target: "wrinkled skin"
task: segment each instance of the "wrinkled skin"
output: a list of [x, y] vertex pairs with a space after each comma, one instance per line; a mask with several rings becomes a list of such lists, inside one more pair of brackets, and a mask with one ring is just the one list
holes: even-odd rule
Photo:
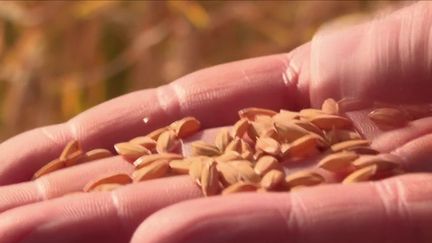
[[[166, 86], [136, 92], [108, 101], [81, 114], [66, 123], [35, 129], [11, 138], [0, 145], [2, 160], [0, 166], [0, 242], [128, 242], [279, 242], [362, 242], [379, 243], [432, 242], [432, 163], [430, 153], [432, 142], [432, 117], [413, 121], [403, 128], [382, 132], [365, 118], [366, 111], [358, 111], [351, 114], [359, 130], [372, 140], [374, 148], [400, 156], [407, 171], [416, 172], [380, 181], [350, 185], [335, 184], [306, 189], [290, 193], [242, 194], [225, 197], [200, 198], [200, 192], [188, 177], [182, 176], [155, 180], [126, 186], [112, 192], [63, 194], [79, 191], [88, 180], [108, 172], [131, 172], [133, 167], [118, 156], [58, 171], [34, 181], [28, 182], [32, 174], [45, 163], [57, 156], [67, 141], [77, 138], [86, 150], [98, 147], [112, 148], [113, 144], [145, 133], [185, 116], [194, 116], [201, 120], [204, 128], [223, 126], [235, 121], [238, 109], [251, 106], [272, 108], [299, 109], [310, 106], [317, 107], [327, 97], [338, 99], [349, 97], [392, 103], [432, 103], [431, 52], [432, 4], [417, 3], [388, 16], [332, 33], [320, 33], [310, 42], [289, 53], [241, 61], [209, 68], [181, 78]], [[142, 123], [142, 117], [148, 117], [147, 125]]]

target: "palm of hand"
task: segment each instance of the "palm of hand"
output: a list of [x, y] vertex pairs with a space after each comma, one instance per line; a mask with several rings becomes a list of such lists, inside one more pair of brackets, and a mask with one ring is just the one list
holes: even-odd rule
[[[0, 166], [0, 190], [0, 237], [3, 242], [36, 242], [83, 241], [126, 242], [133, 235], [132, 242], [397, 242], [431, 242], [432, 236], [428, 230], [431, 226], [432, 176], [428, 174], [409, 174], [378, 182], [353, 185], [329, 185], [291, 193], [234, 195], [230, 197], [217, 197], [185, 201], [199, 196], [200, 192], [187, 177], [168, 178], [136, 184], [108, 193], [76, 194], [60, 197], [64, 194], [80, 190], [87, 181], [97, 175], [113, 171], [132, 172], [132, 166], [119, 158], [106, 159], [56, 172], [33, 182], [25, 182], [37, 168], [57, 155], [65, 143], [73, 137], [82, 141], [85, 148], [110, 147], [116, 142], [141, 134], [186, 115], [197, 116], [207, 128], [229, 124], [235, 119], [235, 111], [248, 106], [293, 109], [310, 105], [317, 106], [327, 97], [341, 98], [354, 97], [364, 100], [379, 100], [390, 104], [411, 103], [427, 103], [431, 93], [427, 66], [416, 64], [412, 55], [400, 55], [399, 51], [384, 50], [385, 55], [366, 56], [358, 51], [358, 46], [367, 47], [375, 42], [351, 40], [365, 33], [365, 27], [360, 27], [342, 34], [348, 37], [335, 48], [327, 48], [334, 39], [318, 39], [288, 54], [249, 60], [212, 68], [185, 77], [161, 88], [136, 92], [101, 105], [78, 116], [67, 123], [38, 129], [22, 134], [3, 143], [0, 147], [4, 162]], [[373, 146], [381, 151], [395, 153], [403, 159], [405, 170], [430, 172], [432, 168], [429, 158], [429, 145], [432, 141], [430, 117], [418, 119], [401, 128], [384, 132], [378, 130], [367, 118], [368, 108], [348, 113], [356, 122], [356, 127], [373, 142]], [[381, 28], [397, 25], [392, 17]], [[421, 10], [425, 7], [419, 4], [405, 11]], [[144, 127], [141, 121], [142, 117], [149, 117], [149, 123]], [[341, 58], [351, 49], [353, 58]], [[418, 46], [429, 39], [418, 37]], [[422, 52], [413, 51], [414, 55], [424, 56]], [[396, 60], [393, 66], [389, 60]]]

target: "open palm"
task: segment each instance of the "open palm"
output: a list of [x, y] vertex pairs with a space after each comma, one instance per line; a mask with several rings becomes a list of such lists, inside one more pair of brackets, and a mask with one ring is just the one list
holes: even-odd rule
[[[383, 132], [367, 119], [368, 108], [347, 113], [355, 122], [356, 127], [373, 142], [372, 146], [382, 152], [394, 153], [402, 158], [404, 170], [423, 173], [412, 173], [377, 182], [361, 183], [353, 185], [326, 185], [290, 193], [242, 194], [225, 197], [200, 198], [200, 192], [189, 178], [181, 176], [154, 180], [126, 186], [110, 192], [78, 193], [87, 182], [96, 176], [112, 172], [132, 173], [133, 166], [119, 157], [108, 158], [58, 171], [30, 182], [32, 173], [56, 156], [70, 139], [78, 139], [86, 150], [98, 147], [112, 148], [113, 144], [148, 132], [185, 116], [196, 116], [206, 128], [223, 126], [233, 122], [239, 109], [251, 106], [273, 108], [298, 109], [311, 106], [319, 106], [324, 99], [330, 97], [340, 99], [348, 97], [391, 104], [432, 103], [430, 36], [432, 23], [432, 5], [419, 3], [384, 18], [335, 33], [317, 36], [314, 40], [289, 53], [231, 63], [214, 67], [191, 74], [163, 87], [135, 92], [109, 101], [79, 115], [66, 123], [37, 129], [19, 135], [1, 144], [0, 186], [0, 236], [1, 242], [135, 242], [432, 242], [432, 181], [430, 155], [432, 140], [432, 118], [424, 118], [413, 121], [403, 128]], [[142, 124], [142, 117], [148, 118], [148, 123]]]

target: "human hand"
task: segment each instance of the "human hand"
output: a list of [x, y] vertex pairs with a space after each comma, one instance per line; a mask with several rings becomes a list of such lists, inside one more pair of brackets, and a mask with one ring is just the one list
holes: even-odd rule
[[[147, 132], [185, 116], [196, 116], [206, 128], [227, 125], [235, 120], [237, 110], [250, 106], [292, 109], [319, 105], [327, 97], [338, 99], [349, 97], [393, 103], [429, 103], [432, 92], [429, 77], [430, 56], [427, 49], [432, 18], [429, 4], [419, 3], [385, 18], [327, 36], [320, 36], [290, 53], [232, 63], [207, 69], [187, 76], [160, 88], [136, 92], [102, 104], [63, 124], [33, 130], [14, 137], [0, 146], [3, 162], [0, 166], [0, 184], [7, 185], [0, 189], [0, 238], [5, 242], [92, 242], [125, 242], [133, 235], [132, 242], [393, 242], [431, 242], [432, 236], [429, 229], [432, 225], [432, 187], [430, 174], [410, 174], [376, 182], [347, 185], [326, 185], [291, 193], [242, 194], [225, 197], [213, 197], [184, 201], [201, 195], [189, 178], [180, 177], [159, 179], [126, 186], [112, 192], [82, 193], [60, 197], [67, 193], [79, 191], [87, 181], [98, 175], [109, 172], [132, 172], [132, 166], [118, 157], [106, 159], [58, 171], [31, 182], [26, 182], [36, 170], [59, 153], [65, 143], [72, 139], [78, 139], [86, 150], [98, 147], [111, 148], [113, 144]], [[402, 158], [407, 171], [430, 172], [429, 153], [431, 118], [416, 120], [403, 128], [382, 132], [366, 119], [367, 109], [350, 113], [357, 128], [373, 141], [372, 146], [380, 151], [394, 153]], [[146, 125], [141, 124], [143, 116], [150, 118]]]

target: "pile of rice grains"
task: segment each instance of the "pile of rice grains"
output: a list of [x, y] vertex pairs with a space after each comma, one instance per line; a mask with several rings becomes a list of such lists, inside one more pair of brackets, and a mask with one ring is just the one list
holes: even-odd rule
[[[111, 190], [132, 183], [164, 177], [189, 174], [191, 178], [201, 189], [204, 196], [250, 191], [262, 192], [271, 191], [288, 191], [328, 183], [352, 183], [382, 179], [401, 174], [400, 161], [395, 155], [380, 153], [369, 146], [370, 142], [357, 131], [348, 117], [344, 116], [340, 110], [341, 103], [327, 98], [320, 109], [304, 109], [297, 112], [285, 110], [276, 111], [260, 108], [246, 108], [238, 112], [240, 119], [230, 128], [220, 128], [213, 143], [202, 141], [194, 141], [189, 144], [190, 150], [187, 155], [181, 152], [181, 144], [183, 139], [199, 132], [201, 123], [194, 117], [186, 117], [154, 131], [126, 142], [114, 144], [115, 151], [135, 166], [135, 170], [131, 176], [127, 174], [114, 174], [101, 178], [96, 178], [88, 183], [83, 190], [87, 192]], [[78, 141], [71, 141], [63, 150], [60, 157], [48, 163], [34, 174], [34, 179], [60, 169], [99, 159], [114, 156], [108, 149], [95, 149], [87, 152], [83, 151]], [[369, 113], [368, 118], [381, 127], [388, 128], [404, 126], [408, 121], [430, 115], [430, 108], [422, 106], [380, 106]], [[290, 165], [309, 165], [298, 168], [291, 169]]]

